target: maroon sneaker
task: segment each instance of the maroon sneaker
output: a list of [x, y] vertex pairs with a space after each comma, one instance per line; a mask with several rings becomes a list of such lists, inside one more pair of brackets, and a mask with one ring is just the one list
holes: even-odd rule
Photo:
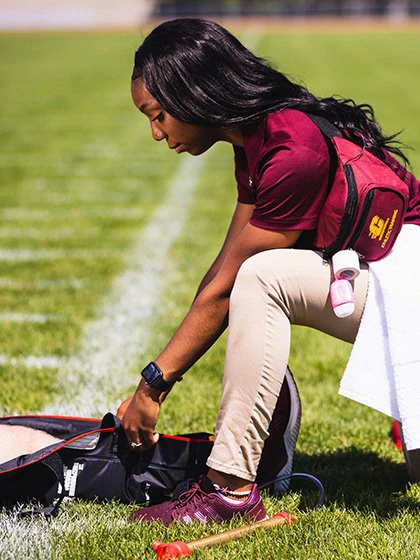
[[195, 521], [202, 523], [219, 523], [231, 520], [235, 516], [239, 516], [248, 521], [259, 521], [267, 517], [263, 502], [260, 496], [257, 486], [253, 485], [251, 493], [247, 500], [232, 504], [224, 499], [217, 491], [208, 477], [202, 476], [198, 483], [194, 483], [190, 490], [186, 491], [173, 501], [168, 501], [135, 511], [132, 515], [132, 520], [136, 522], [150, 522], [159, 521], [168, 526], [174, 522], [189, 524]]

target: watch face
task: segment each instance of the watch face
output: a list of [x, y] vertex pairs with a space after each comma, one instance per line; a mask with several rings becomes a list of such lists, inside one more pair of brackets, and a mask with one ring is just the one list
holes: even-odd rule
[[153, 386], [154, 383], [159, 380], [162, 376], [160, 372], [153, 364], [150, 364], [143, 370], [142, 374], [145, 380], [149, 385]]
[[163, 377], [162, 373], [156, 365], [153, 362], [146, 366], [142, 372], [142, 375], [148, 385], [161, 391], [166, 391], [170, 388], [170, 384], [165, 381]]

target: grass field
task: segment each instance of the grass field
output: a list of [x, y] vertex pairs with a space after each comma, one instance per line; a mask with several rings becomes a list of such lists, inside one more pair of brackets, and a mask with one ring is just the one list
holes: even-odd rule
[[[188, 307], [198, 283], [219, 248], [236, 200], [230, 147], [217, 146], [201, 158], [179, 157], [151, 139], [145, 118], [140, 117], [129, 100], [129, 79], [133, 52], [140, 38], [135, 34], [28, 34], [0, 36], [1, 73], [0, 308], [0, 407], [3, 414], [36, 412], [73, 413], [99, 416], [112, 409], [136, 387], [139, 367], [154, 357], [176, 327]], [[336, 395], [350, 346], [304, 328], [294, 328], [290, 364], [299, 385], [304, 410], [295, 463], [296, 470], [313, 473], [325, 483], [328, 498], [324, 508], [307, 513], [308, 495], [297, 489], [281, 499], [265, 498], [268, 513], [285, 510], [300, 517], [295, 526], [252, 535], [234, 543], [195, 554], [197, 559], [419, 559], [420, 488], [407, 482], [403, 458], [388, 442], [389, 418]], [[403, 129], [402, 139], [415, 149], [407, 154], [420, 174], [420, 107], [417, 93], [420, 88], [419, 32], [331, 33], [276, 33], [271, 27], [265, 35], [243, 37], [260, 52], [320, 95], [337, 93], [373, 104], [386, 133]], [[171, 528], [135, 526], [125, 523], [132, 506], [74, 502], [66, 504], [54, 520], [18, 520], [15, 514], [0, 512], [0, 558], [4, 560], [37, 559], [83, 560], [152, 558], [151, 541], [188, 540], [211, 533], [208, 527]], [[213, 431], [220, 389], [225, 341], [224, 337], [190, 372], [164, 405], [158, 427], [161, 432]]]

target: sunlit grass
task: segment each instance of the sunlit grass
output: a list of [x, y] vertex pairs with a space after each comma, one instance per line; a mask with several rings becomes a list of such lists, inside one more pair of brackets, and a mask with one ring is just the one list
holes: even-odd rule
[[[138, 37], [116, 34], [0, 35], [2, 67], [0, 230], [1, 248], [17, 254], [0, 261], [0, 308], [2, 312], [41, 313], [65, 318], [40, 324], [3, 322], [0, 326], [0, 354], [10, 356], [70, 356], [77, 352], [84, 324], [93, 318], [123, 264], [123, 255], [160, 203], [179, 160], [162, 145], [152, 144], [146, 121], [130, 105], [128, 89], [131, 59]], [[297, 487], [282, 499], [264, 498], [270, 515], [283, 509], [300, 517], [296, 526], [261, 532], [232, 543], [196, 554], [196, 558], [317, 559], [413, 559], [418, 557], [419, 487], [408, 485], [402, 455], [391, 447], [386, 434], [391, 424], [388, 418], [336, 395], [350, 346], [304, 328], [294, 328], [290, 364], [300, 389], [304, 410], [294, 468], [319, 476], [327, 488], [327, 503], [321, 510], [308, 514], [314, 495]], [[319, 94], [337, 93], [374, 104], [387, 132], [405, 128], [403, 139], [418, 150], [409, 156], [420, 172], [419, 106], [415, 93], [419, 84], [418, 34], [332, 35], [275, 34], [262, 37], [258, 52], [277, 61], [280, 68], [302, 79]], [[42, 520], [20, 521], [2, 516], [0, 523], [9, 530], [0, 543], [1, 559], [51, 558], [59, 560], [152, 558], [152, 540], [193, 540], [216, 530], [202, 526], [166, 528], [127, 524], [131, 506], [75, 502], [64, 505], [58, 517], [48, 524]], [[153, 359], [177, 327], [190, 304], [198, 283], [222, 242], [236, 200], [231, 147], [217, 146], [209, 156], [188, 215], [187, 227], [171, 249], [166, 267], [165, 284], [150, 329], [150, 341], [143, 358]], [[224, 336], [173, 391], [162, 409], [158, 429], [168, 433], [213, 430], [223, 372]], [[0, 368], [0, 405], [5, 413], [39, 411], [66, 387], [57, 387], [56, 370], [3, 364]], [[19, 251], [59, 251], [55, 258], [18, 260]], [[84, 258], [75, 257], [75, 251], [86, 251]]]

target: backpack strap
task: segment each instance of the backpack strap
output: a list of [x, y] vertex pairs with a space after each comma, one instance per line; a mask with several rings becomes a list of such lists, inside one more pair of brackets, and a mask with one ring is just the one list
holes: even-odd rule
[[[57, 512], [59, 507], [65, 496], [64, 487], [64, 470], [63, 463], [58, 453], [53, 453], [40, 461], [40, 463], [52, 471], [56, 478], [58, 483], [58, 492], [59, 494], [55, 502], [50, 505], [43, 508], [37, 508], [32, 510], [24, 511], [19, 513], [19, 517], [27, 517], [32, 515], [39, 514], [49, 517], [53, 515]], [[61, 492], [59, 491], [61, 486]]]
[[333, 124], [323, 117], [315, 115], [309, 113], [305, 113], [319, 129], [323, 135], [325, 141], [328, 149], [330, 159], [330, 163], [328, 181], [328, 192], [329, 192], [333, 184], [338, 162], [336, 150], [332, 142], [332, 137], [342, 137], [341, 131]]
[[331, 140], [334, 137], [342, 137], [341, 131], [332, 123], [323, 117], [315, 115], [309, 113], [305, 113], [314, 123], [321, 131], [325, 136]]

